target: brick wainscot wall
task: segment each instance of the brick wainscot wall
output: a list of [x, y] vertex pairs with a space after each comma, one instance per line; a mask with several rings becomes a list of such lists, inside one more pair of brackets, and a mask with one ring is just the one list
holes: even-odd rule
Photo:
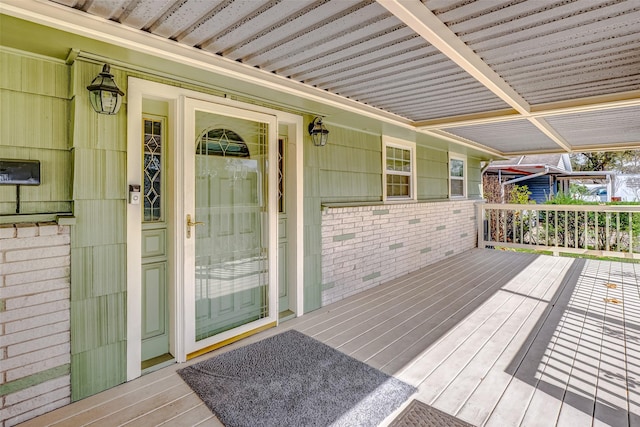
[[70, 226], [62, 226], [55, 223], [30, 224], [0, 225], [0, 426], [8, 427], [70, 403]]
[[416, 270], [449, 256], [474, 248], [477, 244], [476, 201], [472, 200], [429, 202], [348, 207], [324, 207], [322, 217], [322, 305], [329, 304]]

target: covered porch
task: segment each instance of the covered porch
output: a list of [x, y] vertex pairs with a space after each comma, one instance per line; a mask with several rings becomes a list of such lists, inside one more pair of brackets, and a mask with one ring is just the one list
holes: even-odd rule
[[[638, 278], [640, 267], [637, 263], [568, 258], [483, 249], [473, 249], [320, 309], [188, 362], [192, 363], [290, 329], [295, 329], [419, 388], [414, 398], [477, 426], [589, 425], [640, 426], [640, 296]], [[222, 425], [175, 372], [187, 364], [168, 367], [31, 420], [25, 426], [58, 425], [170, 425], [175, 426]], [[401, 408], [384, 422], [389, 423], [400, 413]]]

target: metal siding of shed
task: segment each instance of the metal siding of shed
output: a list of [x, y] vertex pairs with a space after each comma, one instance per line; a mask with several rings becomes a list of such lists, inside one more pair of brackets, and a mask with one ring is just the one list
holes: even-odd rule
[[530, 198], [534, 200], [538, 203], [542, 203], [546, 202], [551, 194], [555, 194], [555, 190], [550, 187], [550, 179], [553, 179], [548, 175], [545, 175], [527, 180], [517, 183], [519, 185], [526, 185], [531, 193]]

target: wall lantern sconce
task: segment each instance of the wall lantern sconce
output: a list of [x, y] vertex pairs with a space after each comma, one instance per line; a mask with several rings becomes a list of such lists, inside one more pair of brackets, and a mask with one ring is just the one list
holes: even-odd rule
[[90, 93], [90, 101], [93, 108], [97, 113], [103, 114], [114, 115], [119, 111], [124, 93], [123, 91], [119, 89], [113, 78], [113, 76], [110, 72], [110, 66], [105, 64], [102, 71], [92, 82], [87, 88]]
[[328, 136], [329, 132], [323, 123], [321, 117], [315, 117], [313, 121], [308, 125], [308, 131], [315, 146], [325, 146], [328, 140]]

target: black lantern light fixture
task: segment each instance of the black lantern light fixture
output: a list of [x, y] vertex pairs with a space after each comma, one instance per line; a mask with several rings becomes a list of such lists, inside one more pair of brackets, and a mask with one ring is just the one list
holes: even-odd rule
[[112, 115], [116, 114], [119, 110], [121, 105], [124, 92], [120, 90], [114, 80], [113, 76], [110, 72], [110, 66], [105, 64], [102, 71], [92, 82], [87, 88], [90, 93], [90, 101], [93, 108], [97, 113]]
[[315, 146], [323, 146], [327, 144], [329, 131], [327, 129], [324, 125], [321, 117], [315, 117], [313, 121], [308, 125], [308, 131]]

